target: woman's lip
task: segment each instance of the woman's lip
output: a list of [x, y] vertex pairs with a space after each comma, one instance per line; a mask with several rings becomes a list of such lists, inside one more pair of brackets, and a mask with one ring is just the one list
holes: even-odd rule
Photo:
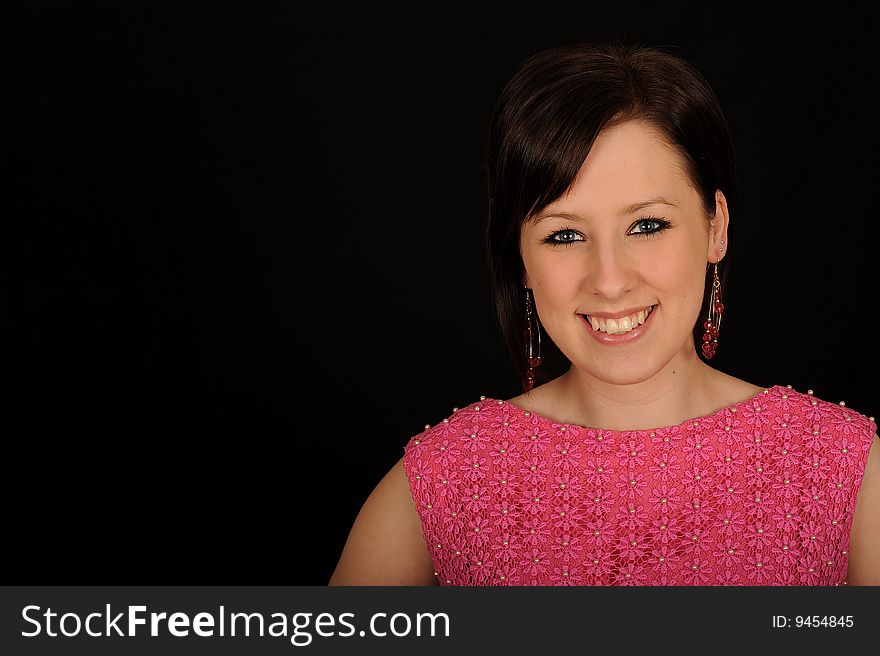
[[628, 316], [636, 315], [641, 311], [654, 306], [654, 304], [650, 304], [647, 306], [642, 306], [630, 309], [622, 312], [614, 313], [582, 313], [587, 316], [599, 319], [619, 319]]
[[618, 335], [613, 335], [597, 330], [593, 330], [592, 326], [586, 315], [579, 315], [582, 321], [594, 339], [605, 345], [619, 345], [631, 343], [637, 340], [646, 333], [652, 324], [654, 316], [659, 308], [655, 305], [653, 310], [649, 314], [644, 323], [626, 333]]

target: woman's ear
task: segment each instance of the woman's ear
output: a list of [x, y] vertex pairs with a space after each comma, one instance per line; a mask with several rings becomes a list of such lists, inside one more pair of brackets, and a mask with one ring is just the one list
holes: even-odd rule
[[710, 221], [710, 229], [708, 239], [707, 261], [711, 263], [719, 262], [724, 256], [729, 249], [728, 231], [729, 219], [729, 210], [726, 198], [721, 190], [717, 190], [715, 194], [715, 212], [714, 216]]

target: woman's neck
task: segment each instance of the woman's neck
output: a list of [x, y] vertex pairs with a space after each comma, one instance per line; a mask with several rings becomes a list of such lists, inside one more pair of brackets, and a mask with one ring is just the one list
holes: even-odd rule
[[694, 352], [693, 360], [683, 359], [669, 365], [646, 380], [629, 382], [603, 380], [572, 365], [568, 372], [526, 395], [527, 403], [537, 413], [562, 423], [613, 430], [635, 430], [677, 425], [690, 418], [708, 415], [726, 406], [735, 404], [760, 392], [760, 388], [717, 371], [701, 361]]

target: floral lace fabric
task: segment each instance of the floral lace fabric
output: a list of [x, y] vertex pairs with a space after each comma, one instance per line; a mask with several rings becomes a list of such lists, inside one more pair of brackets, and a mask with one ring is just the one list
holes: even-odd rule
[[877, 423], [852, 409], [777, 385], [754, 397], [709, 415], [655, 430], [614, 431], [558, 423], [500, 400], [484, 397], [410, 439], [404, 448], [404, 467], [440, 585], [845, 585], [852, 516]]

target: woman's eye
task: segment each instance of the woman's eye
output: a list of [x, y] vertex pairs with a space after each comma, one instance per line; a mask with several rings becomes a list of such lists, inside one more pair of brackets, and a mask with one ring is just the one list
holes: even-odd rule
[[[647, 218], [637, 220], [629, 234], [651, 237], [656, 235], [671, 226], [670, 222], [663, 218]], [[543, 241], [547, 244], [554, 246], [565, 245], [571, 245], [575, 243], [585, 241], [585, 239], [580, 233], [575, 230], [566, 228], [550, 234]]]
[[660, 232], [670, 225], [668, 221], [664, 219], [642, 219], [635, 224], [634, 229], [638, 229], [632, 234], [640, 234], [648, 237]]
[[569, 245], [577, 241], [584, 241], [577, 232], [571, 229], [563, 229], [565, 230], [558, 231], [548, 236], [545, 240], [545, 242], [553, 245]]

